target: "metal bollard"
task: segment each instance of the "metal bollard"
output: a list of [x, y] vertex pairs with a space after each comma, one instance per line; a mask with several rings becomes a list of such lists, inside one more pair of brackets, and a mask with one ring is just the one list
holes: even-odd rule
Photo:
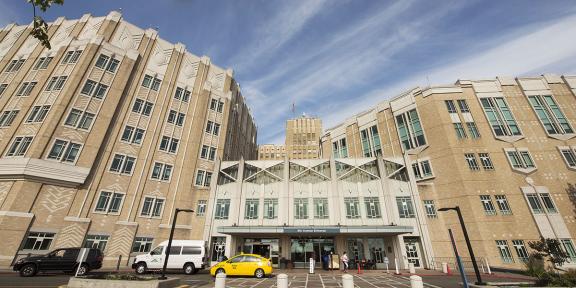
[[400, 275], [398, 263], [397, 258], [394, 259], [395, 263], [395, 271], [396, 269], [395, 273], [396, 275]]
[[277, 277], [277, 288], [288, 288], [288, 275], [286, 274], [279, 274]]
[[410, 274], [414, 274], [416, 273], [414, 263], [408, 263], [409, 271]]
[[410, 282], [411, 288], [423, 288], [423, 284], [422, 279], [421, 277], [416, 275], [412, 275], [411, 277], [410, 275]]
[[116, 272], [119, 272], [119, 269], [122, 258], [122, 255], [119, 255], [119, 256], [116, 267]]
[[442, 273], [447, 274], [448, 272], [448, 264], [446, 262], [442, 262]]
[[346, 274], [342, 276], [342, 287], [345, 288], [354, 288], [354, 283], [353, 276], [349, 274]]
[[215, 284], [214, 288], [225, 288], [226, 276], [226, 274], [224, 273], [219, 273], [216, 275]]

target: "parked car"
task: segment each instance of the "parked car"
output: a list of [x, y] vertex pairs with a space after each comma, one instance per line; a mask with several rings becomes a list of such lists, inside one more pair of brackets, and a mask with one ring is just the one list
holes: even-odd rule
[[[20, 276], [25, 277], [31, 277], [35, 275], [39, 272], [48, 271], [54, 271], [75, 272], [79, 264], [78, 275], [84, 275], [91, 270], [100, 269], [102, 266], [103, 254], [100, 250], [92, 248], [64, 248], [55, 250], [45, 255], [39, 255], [27, 257], [18, 260], [13, 267], [13, 271], [19, 271]], [[84, 253], [84, 260], [80, 262], [82, 255], [82, 249], [87, 249]]]
[[[173, 239], [169, 259], [168, 257], [167, 269], [182, 269], [184, 273], [188, 275], [193, 274], [206, 267], [206, 242], [199, 240], [174, 240]], [[165, 248], [169, 241], [164, 241], [159, 245], [148, 253], [136, 256], [132, 265], [132, 268], [139, 274], [143, 274], [150, 270], [162, 269], [163, 267], [165, 256]]]
[[228, 260], [220, 262], [212, 267], [211, 266], [210, 273], [213, 276], [220, 273], [224, 273], [227, 275], [232, 275], [253, 276], [257, 278], [262, 278], [266, 276], [270, 276], [272, 274], [273, 270], [270, 259], [254, 254], [241, 254], [233, 257]]

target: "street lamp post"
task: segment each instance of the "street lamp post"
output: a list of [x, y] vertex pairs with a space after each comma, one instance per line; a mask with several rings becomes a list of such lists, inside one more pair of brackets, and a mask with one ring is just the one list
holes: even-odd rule
[[473, 251], [469, 238], [459, 206], [454, 206], [456, 207], [446, 207], [438, 209], [438, 211], [442, 212], [452, 210], [456, 211], [458, 216], [459, 220], [464, 236], [471, 259], [476, 276], [477, 280], [476, 285], [484, 285], [486, 284], [482, 281], [478, 266]]
[[169, 253], [171, 249], [174, 232], [178, 213], [181, 212], [189, 212], [193, 213], [194, 211], [191, 209], [182, 209], [176, 208], [171, 228], [170, 236], [169, 239], [168, 244], [165, 251], [165, 257], [162, 271], [162, 275], [157, 279], [164, 280], [168, 278], [165, 276], [169, 255]]

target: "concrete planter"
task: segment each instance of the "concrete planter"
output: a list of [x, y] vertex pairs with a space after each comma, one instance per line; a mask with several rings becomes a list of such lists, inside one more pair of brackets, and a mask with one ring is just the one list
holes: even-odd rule
[[115, 280], [93, 279], [71, 277], [67, 287], [72, 288], [167, 288], [176, 287], [180, 285], [180, 278], [169, 278], [165, 280], [159, 280], [157, 279], [145, 281]]

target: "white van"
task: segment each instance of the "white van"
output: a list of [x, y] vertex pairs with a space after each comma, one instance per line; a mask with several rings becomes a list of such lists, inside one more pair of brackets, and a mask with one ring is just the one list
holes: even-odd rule
[[[207, 267], [206, 248], [206, 242], [199, 240], [174, 240], [173, 239], [169, 259], [168, 257], [167, 269], [182, 269], [184, 273], [189, 275], [198, 272], [198, 270]], [[132, 268], [139, 274], [145, 273], [149, 270], [155, 270], [162, 269], [164, 263], [166, 246], [168, 245], [168, 241], [163, 241], [148, 253], [136, 256], [132, 265]]]

